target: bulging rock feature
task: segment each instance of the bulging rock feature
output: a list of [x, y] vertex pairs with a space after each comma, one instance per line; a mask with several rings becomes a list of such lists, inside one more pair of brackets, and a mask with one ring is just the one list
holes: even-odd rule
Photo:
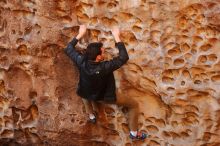
[[[1, 0], [0, 5], [0, 145], [69, 145], [86, 146], [90, 145], [101, 146], [128, 146], [132, 145], [143, 146], [147, 145], [154, 146], [220, 146], [220, 58], [220, 0], [193, 0], [189, 1], [167, 0], [111, 0], [78, 0], [74, 1], [68, 0], [47, 1], [39, 0]], [[110, 29], [114, 26], [121, 26], [121, 39], [125, 43], [130, 58], [127, 64], [115, 72], [116, 83], [119, 96], [135, 97], [140, 105], [139, 125], [140, 129], [149, 133], [149, 137], [144, 141], [131, 141], [128, 136], [127, 109], [113, 105], [98, 104], [99, 112], [99, 117], [97, 125], [87, 124], [87, 119], [81, 99], [75, 93], [78, 81], [78, 69], [65, 54], [63, 50], [67, 44], [77, 33], [80, 24], [88, 24], [88, 34], [77, 44], [77, 50], [83, 52], [87, 44], [94, 41], [102, 41], [106, 50], [106, 59], [110, 59], [118, 54]]]

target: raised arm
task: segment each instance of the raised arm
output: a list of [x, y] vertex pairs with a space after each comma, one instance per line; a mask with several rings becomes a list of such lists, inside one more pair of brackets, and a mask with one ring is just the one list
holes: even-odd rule
[[79, 67], [83, 60], [84, 56], [75, 50], [75, 47], [78, 41], [79, 40], [83, 37], [86, 32], [86, 26], [84, 25], [80, 25], [79, 32], [77, 36], [72, 39], [72, 40], [67, 46], [64, 50], [66, 54], [70, 57], [73, 62], [75, 62], [78, 67]]
[[121, 42], [120, 35], [120, 33], [119, 28], [113, 28], [112, 33], [116, 42], [116, 46], [119, 50], [119, 56], [109, 61], [104, 62], [104, 66], [106, 67], [104, 67], [107, 72], [110, 72], [115, 70], [119, 68], [127, 62], [129, 58], [127, 51], [123, 42]]

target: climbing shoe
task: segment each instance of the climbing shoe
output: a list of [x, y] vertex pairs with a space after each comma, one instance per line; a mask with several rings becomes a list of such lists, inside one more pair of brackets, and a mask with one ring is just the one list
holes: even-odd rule
[[148, 137], [148, 134], [144, 134], [146, 133], [140, 132], [138, 131], [135, 137], [131, 132], [130, 134], [130, 138], [133, 140], [143, 140]]
[[90, 116], [88, 121], [91, 123], [95, 124], [97, 120], [97, 116], [98, 116], [97, 112], [93, 112], [94, 117], [90, 118]]

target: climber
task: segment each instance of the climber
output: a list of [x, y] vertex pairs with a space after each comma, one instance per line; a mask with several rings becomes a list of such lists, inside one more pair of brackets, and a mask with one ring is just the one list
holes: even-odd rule
[[88, 115], [88, 120], [93, 123], [96, 123], [97, 117], [97, 111], [95, 111], [94, 106], [95, 102], [100, 101], [104, 103], [113, 103], [127, 107], [129, 109], [128, 118], [129, 125], [130, 131], [130, 139], [139, 139], [144, 140], [148, 135], [138, 130], [138, 121], [139, 107], [137, 101], [131, 97], [116, 96], [116, 91], [115, 80], [113, 72], [119, 68], [128, 61], [129, 58], [124, 44], [120, 39], [120, 33], [119, 28], [115, 28], [111, 31], [113, 35], [116, 42], [116, 46], [119, 50], [119, 56], [109, 61], [104, 61], [104, 53], [103, 44], [99, 42], [95, 42], [88, 44], [85, 54], [81, 54], [74, 49], [77, 43], [85, 34], [87, 29], [85, 25], [80, 25], [79, 32], [77, 36], [73, 38], [73, 39], [68, 45], [65, 49], [65, 52], [76, 65], [78, 67], [80, 74], [78, 87], [77, 94], [81, 97]]

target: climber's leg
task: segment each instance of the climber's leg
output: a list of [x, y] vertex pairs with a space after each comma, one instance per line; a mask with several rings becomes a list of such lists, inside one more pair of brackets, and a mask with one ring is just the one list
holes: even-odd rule
[[128, 97], [117, 95], [117, 97], [116, 104], [119, 105], [123, 106], [128, 107], [129, 112], [128, 115], [128, 123], [130, 130], [130, 137], [133, 139], [144, 139], [148, 136], [144, 133], [142, 133], [138, 131], [138, 121], [139, 109], [139, 105], [137, 101], [132, 97]]
[[128, 107], [129, 111], [128, 116], [129, 127], [131, 131], [134, 131], [138, 129], [138, 119], [139, 109], [139, 105], [137, 101], [132, 98], [128, 97], [130, 98], [122, 96], [117, 96], [116, 104], [122, 106]]
[[92, 102], [92, 107], [94, 112], [98, 113], [98, 107], [97, 102], [93, 101]]
[[85, 107], [86, 113], [87, 113], [89, 117], [89, 121], [93, 123], [96, 123], [96, 117], [93, 111], [92, 101], [89, 101], [83, 98], [82, 99], [83, 103]]

